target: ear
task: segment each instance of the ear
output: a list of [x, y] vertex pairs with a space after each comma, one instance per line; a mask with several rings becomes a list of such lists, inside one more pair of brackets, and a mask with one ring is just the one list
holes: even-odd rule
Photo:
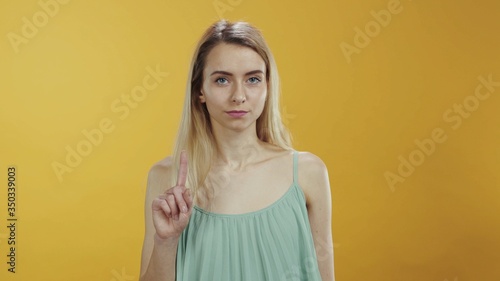
[[206, 101], [205, 102], [205, 97], [203, 91], [204, 90], [200, 90], [200, 93], [199, 98], [201, 103], [205, 103]]

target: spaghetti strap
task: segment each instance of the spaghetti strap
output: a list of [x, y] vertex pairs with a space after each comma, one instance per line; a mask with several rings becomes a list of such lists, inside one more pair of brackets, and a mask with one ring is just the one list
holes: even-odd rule
[[294, 184], [298, 184], [298, 152], [296, 151], [294, 151], [293, 160], [293, 180]]

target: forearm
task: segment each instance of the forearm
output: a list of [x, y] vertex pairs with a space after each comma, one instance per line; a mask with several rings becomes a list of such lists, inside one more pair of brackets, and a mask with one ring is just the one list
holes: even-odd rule
[[141, 275], [140, 281], [175, 281], [175, 270], [177, 247], [179, 238], [160, 239], [155, 235], [154, 241], [154, 245], [150, 260], [146, 271], [142, 277]]
[[318, 264], [321, 276], [323, 281], [335, 281], [333, 257], [329, 257], [323, 260], [318, 260]]

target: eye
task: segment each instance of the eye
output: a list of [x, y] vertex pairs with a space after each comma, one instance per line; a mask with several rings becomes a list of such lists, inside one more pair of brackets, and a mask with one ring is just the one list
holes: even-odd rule
[[218, 78], [214, 81], [218, 84], [222, 84], [221, 85], [229, 83], [228, 82], [228, 81], [227, 79], [223, 77], [220, 77]]
[[262, 81], [261, 80], [261, 79], [257, 77], [252, 77], [247, 80], [252, 84], [256, 84]]

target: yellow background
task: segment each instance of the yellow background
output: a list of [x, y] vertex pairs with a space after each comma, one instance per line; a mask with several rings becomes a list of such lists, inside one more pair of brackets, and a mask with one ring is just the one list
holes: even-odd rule
[[[336, 281], [417, 281], [500, 280], [500, 161], [500, 86], [496, 87], [455, 130], [442, 116], [456, 104], [471, 101], [480, 76], [500, 82], [500, 1], [400, 1], [398, 13], [392, 14], [389, 23], [377, 30], [372, 13], [397, 5], [395, 1], [263, 1], [259, 0], [183, 1], [70, 1], [66, 4], [58, 4], [59, 10], [16, 48], [11, 42], [12, 32], [22, 37], [23, 17], [33, 23], [33, 15], [43, 24], [43, 9], [37, 1], [1, 1], [0, 8], [0, 137], [0, 280], [138, 280], [143, 229], [143, 203], [147, 171], [154, 162], [170, 154], [181, 111], [189, 62], [196, 42], [207, 26], [220, 17], [251, 22], [261, 29], [276, 58], [282, 81], [284, 118], [294, 137], [296, 150], [310, 151], [321, 157], [329, 168], [333, 200], [333, 230], [335, 246]], [[17, 274], [7, 273], [6, 185], [8, 165], [15, 165], [18, 170]], [[66, 145], [75, 148], [84, 138], [82, 130], [94, 130], [108, 117], [115, 127], [76, 167], [59, 181], [52, 167], [53, 162], [65, 163]], [[122, 119], [110, 109], [113, 102], [139, 85], [148, 73], [146, 67], [158, 67], [169, 75]], [[384, 175], [388, 172], [397, 174], [401, 159], [419, 150], [414, 141], [430, 138], [435, 128], [441, 128], [446, 136], [413, 172], [391, 188]], [[370, 42], [348, 57], [342, 53], [341, 42], [355, 46], [356, 28], [363, 29], [372, 26]]]

